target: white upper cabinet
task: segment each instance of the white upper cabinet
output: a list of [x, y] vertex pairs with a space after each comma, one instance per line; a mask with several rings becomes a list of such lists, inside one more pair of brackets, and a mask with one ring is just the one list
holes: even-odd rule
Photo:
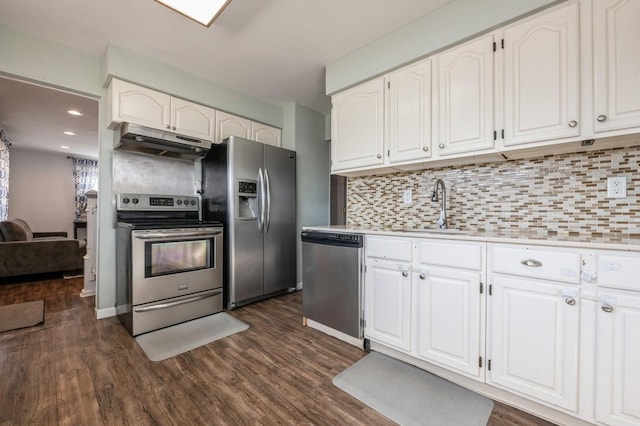
[[[593, 5], [593, 49], [594, 71], [594, 132], [603, 132], [640, 127], [640, 26], [638, 21], [640, 16], [640, 0], [594, 0]], [[637, 130], [626, 131], [629, 133]]]
[[170, 111], [171, 97], [166, 94], [120, 80], [116, 79], [112, 79], [109, 88], [109, 98], [111, 105], [110, 111], [112, 124], [111, 128], [115, 128], [120, 122], [129, 122], [157, 129], [165, 130], [170, 128], [171, 113]]
[[533, 142], [545, 141], [578, 136], [580, 132], [579, 93], [579, 34], [578, 29], [579, 13], [578, 4], [574, 3], [566, 7], [539, 15], [535, 18], [504, 29], [504, 147]]
[[213, 140], [215, 133], [215, 110], [211, 108], [176, 98], [171, 97], [171, 130], [179, 134], [201, 138], [209, 140]]
[[384, 163], [384, 78], [381, 77], [340, 93], [332, 97], [332, 171], [380, 165]]
[[438, 65], [439, 111], [439, 137], [435, 142], [440, 156], [491, 150], [495, 148], [494, 133], [494, 55], [493, 51], [494, 35], [490, 34], [449, 50], [437, 57]]
[[432, 132], [431, 117], [431, 86], [432, 60], [425, 60], [387, 75], [388, 97], [387, 113], [388, 127], [388, 133], [387, 138], [389, 163], [411, 160], [425, 159], [431, 156], [431, 136]]
[[219, 143], [230, 136], [236, 136], [248, 139], [251, 139], [252, 135], [252, 124], [251, 120], [240, 117], [221, 111], [216, 111], [216, 127], [215, 142]]
[[281, 129], [280, 129], [263, 124], [262, 123], [252, 122], [252, 137], [251, 139], [262, 143], [279, 147], [281, 146]]
[[115, 128], [120, 122], [127, 122], [161, 130], [168, 130], [179, 134], [207, 140], [213, 140], [215, 110], [205, 106], [197, 104], [156, 91], [117, 79], [112, 79], [109, 89], [109, 97], [111, 117], [111, 128]]

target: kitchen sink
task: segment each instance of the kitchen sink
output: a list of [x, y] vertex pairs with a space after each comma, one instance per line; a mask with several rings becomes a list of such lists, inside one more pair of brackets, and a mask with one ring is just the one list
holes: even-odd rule
[[442, 229], [438, 228], [423, 229], [414, 228], [393, 228], [392, 231], [400, 232], [423, 233], [441, 234], [458, 235], [466, 235], [470, 232], [462, 230], [453, 228]]

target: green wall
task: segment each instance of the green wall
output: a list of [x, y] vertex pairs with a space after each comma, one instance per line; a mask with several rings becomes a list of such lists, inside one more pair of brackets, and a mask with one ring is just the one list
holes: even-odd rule
[[330, 64], [326, 68], [326, 93], [331, 94], [429, 55], [457, 43], [554, 4], [560, 3], [565, 0], [454, 0], [444, 6]]

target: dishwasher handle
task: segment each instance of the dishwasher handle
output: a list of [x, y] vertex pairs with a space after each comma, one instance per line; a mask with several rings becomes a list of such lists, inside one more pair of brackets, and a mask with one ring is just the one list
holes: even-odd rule
[[361, 248], [364, 246], [364, 234], [342, 233], [328, 232], [306, 231], [301, 232], [301, 239], [303, 243], [307, 243], [325, 245], [346, 247]]

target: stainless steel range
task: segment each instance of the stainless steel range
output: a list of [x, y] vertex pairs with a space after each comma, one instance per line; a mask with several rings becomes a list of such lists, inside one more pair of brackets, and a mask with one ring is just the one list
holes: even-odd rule
[[117, 194], [116, 201], [116, 264], [117, 268], [116, 303], [116, 312], [123, 325], [133, 336], [222, 311], [223, 307], [223, 228], [219, 222], [203, 222], [199, 220], [199, 198], [190, 196], [155, 195], [143, 194]]

